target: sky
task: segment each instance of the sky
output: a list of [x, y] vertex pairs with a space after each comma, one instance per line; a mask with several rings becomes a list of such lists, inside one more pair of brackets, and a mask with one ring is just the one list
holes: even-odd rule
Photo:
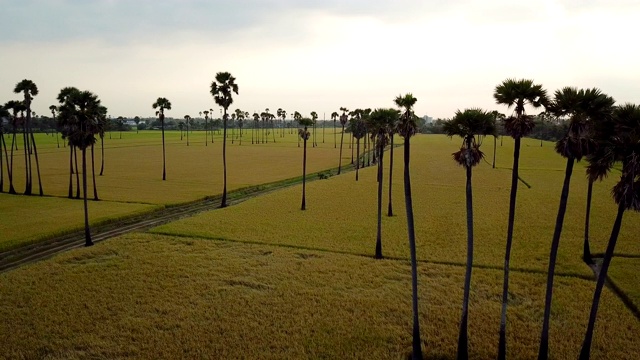
[[113, 117], [155, 116], [151, 104], [159, 97], [166, 97], [173, 103], [167, 117], [199, 116], [199, 112], [208, 109], [219, 110], [209, 91], [217, 72], [226, 71], [235, 76], [240, 89], [231, 106], [251, 113], [282, 108], [291, 114], [296, 110], [306, 116], [313, 110], [326, 119], [340, 109], [392, 107], [395, 96], [411, 92], [418, 100], [415, 107], [417, 115], [448, 118], [458, 109], [476, 107], [510, 113], [506, 107], [494, 103], [494, 87], [507, 78], [528, 78], [542, 85], [551, 94], [561, 87], [598, 88], [620, 102], [640, 103], [640, 20], [640, 1], [634, 0], [322, 0], [224, 0], [0, 0], [3, 15], [0, 24], [0, 103], [21, 97], [12, 91], [20, 79], [34, 80], [40, 92], [33, 102], [33, 110], [40, 115], [48, 114], [61, 88], [71, 86], [96, 93]]

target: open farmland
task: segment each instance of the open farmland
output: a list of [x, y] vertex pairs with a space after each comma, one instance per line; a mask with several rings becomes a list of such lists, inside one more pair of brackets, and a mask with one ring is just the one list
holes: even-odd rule
[[[106, 358], [324, 358], [400, 359], [411, 350], [410, 273], [408, 261], [376, 260], [365, 257], [324, 251], [295, 249], [270, 245], [245, 244], [146, 234], [131, 234], [88, 248], [74, 250], [49, 260], [0, 275], [0, 341], [4, 350], [0, 358], [46, 358], [57, 359]], [[426, 357], [432, 359], [451, 359], [455, 349], [464, 267], [420, 263], [420, 316]], [[544, 293], [545, 275], [517, 272], [512, 277], [509, 335], [509, 357], [515, 359], [535, 358]], [[587, 318], [584, 307], [591, 299], [593, 282], [563, 276], [558, 279], [555, 292], [551, 347], [553, 359], [576, 359]], [[470, 313], [470, 350], [473, 359], [495, 359], [500, 302], [496, 287], [501, 281], [502, 271], [475, 268]], [[640, 324], [613, 295], [606, 291], [596, 331], [593, 358], [638, 359]]]
[[[204, 145], [204, 131], [190, 134], [190, 146], [186, 146], [186, 138], [181, 141], [179, 132], [166, 132], [167, 181], [162, 181], [162, 146], [160, 131], [146, 131], [139, 134], [124, 131], [120, 140], [118, 132], [105, 136], [105, 170], [103, 176], [99, 176], [101, 158], [99, 141], [95, 150], [96, 178], [98, 192], [101, 202], [89, 202], [90, 223], [95, 224], [110, 218], [129, 215], [168, 205], [192, 201], [222, 193], [222, 145], [221, 136], [216, 135], [213, 144]], [[82, 202], [67, 199], [69, 176], [69, 148], [57, 147], [56, 137], [43, 134], [36, 134], [42, 181], [46, 197], [25, 197], [0, 194], [0, 230], [0, 250], [82, 227]], [[228, 189], [231, 190], [301, 176], [301, 150], [297, 146], [296, 136], [287, 133], [285, 138], [276, 138], [276, 143], [251, 145], [251, 137], [249, 132], [244, 135], [242, 145], [228, 143]], [[326, 143], [319, 141], [317, 148], [308, 148], [308, 173], [337, 167], [338, 152], [329, 136], [330, 130], [326, 129]], [[19, 193], [24, 190], [24, 163], [22, 159], [22, 145], [19, 141], [19, 150], [14, 155], [14, 186]], [[88, 197], [93, 199], [93, 190], [89, 173]], [[34, 193], [38, 191], [34, 165]], [[5, 192], [8, 187], [8, 177], [5, 171]], [[345, 161], [350, 154], [345, 143]], [[75, 174], [73, 192], [75, 196]]]
[[[388, 260], [372, 260], [375, 243], [375, 168], [364, 168], [357, 183], [352, 172], [307, 184], [307, 211], [299, 211], [301, 186], [295, 186], [153, 229], [151, 234], [131, 234], [85, 249], [74, 250], [37, 264], [0, 275], [0, 315], [7, 319], [0, 332], [9, 357], [83, 358], [87, 357], [162, 358], [209, 356], [262, 358], [307, 357], [397, 358], [411, 350], [410, 280], [401, 172], [402, 154], [396, 148], [394, 172], [394, 217], [383, 217], [383, 252]], [[420, 278], [420, 318], [427, 357], [445, 360], [455, 353], [464, 267], [465, 235], [464, 218], [464, 171], [449, 157], [460, 143], [443, 136], [417, 136], [412, 143], [412, 173]], [[508, 336], [510, 358], [535, 358], [542, 315], [547, 259], [562, 176], [563, 160], [553, 152], [551, 144], [525, 139], [522, 153], [521, 176], [532, 188], [522, 186], [518, 196]], [[498, 145], [497, 170], [484, 162], [474, 170], [474, 192], [476, 245], [470, 309], [470, 349], [473, 359], [495, 359], [499, 313], [512, 141], [504, 138], [504, 146]], [[551, 354], [556, 359], [575, 359], [579, 350], [594, 286], [591, 270], [580, 260], [586, 183], [581, 165], [575, 169], [560, 251], [551, 322]], [[593, 358], [637, 359], [639, 320], [607, 289], [598, 316]], [[592, 226], [593, 252], [602, 252], [616, 210], [608, 193], [616, 175], [595, 187]], [[615, 258], [610, 274], [632, 299], [638, 299], [636, 258]], [[627, 213], [617, 250], [630, 257], [640, 253], [635, 235], [640, 232], [638, 214]], [[492, 141], [488, 138], [483, 146], [489, 161], [492, 157]]]

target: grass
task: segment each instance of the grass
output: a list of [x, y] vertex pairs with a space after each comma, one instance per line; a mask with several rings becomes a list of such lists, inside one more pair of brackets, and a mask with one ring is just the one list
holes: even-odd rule
[[[0, 194], [0, 214], [2, 214], [0, 222], [0, 251], [35, 242], [44, 238], [62, 234], [84, 227], [84, 210], [82, 201], [51, 197], [29, 197]], [[142, 213], [153, 210], [160, 206], [146, 204], [100, 201], [89, 203], [89, 216], [91, 225], [112, 221], [118, 218]]]
[[[411, 347], [410, 269], [407, 261], [387, 260], [377, 261], [366, 257], [265, 245], [254, 245], [147, 234], [130, 234], [92, 247], [74, 250], [51, 259], [0, 275], [0, 343], [3, 349], [0, 358], [220, 358], [352, 358], [398, 359], [406, 355]], [[433, 359], [452, 359], [455, 353], [464, 267], [420, 263], [419, 268], [420, 292], [420, 315], [425, 355]], [[583, 305], [590, 300], [594, 285], [592, 281], [563, 277], [556, 282], [551, 333], [551, 351], [554, 359], [576, 359], [588, 315]], [[509, 329], [509, 359], [535, 358], [542, 313], [545, 278], [542, 274], [513, 273]], [[492, 269], [475, 269], [470, 308], [470, 347], [472, 359], [495, 359], [500, 302], [498, 287], [502, 273]], [[596, 331], [593, 358], [638, 359], [640, 323], [627, 312], [619, 300], [605, 291]]]

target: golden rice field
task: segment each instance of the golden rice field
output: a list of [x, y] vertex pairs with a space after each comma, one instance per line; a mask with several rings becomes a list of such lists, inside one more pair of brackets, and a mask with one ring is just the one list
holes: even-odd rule
[[[376, 230], [376, 184], [374, 167], [362, 169], [357, 183], [354, 172], [307, 184], [307, 210], [300, 212], [301, 186], [296, 185], [225, 208], [115, 239], [84, 249], [77, 249], [42, 262], [0, 274], [0, 317], [0, 346], [8, 358], [305, 358], [403, 358], [411, 348], [410, 278], [402, 179], [402, 152], [395, 149], [393, 217], [383, 217], [383, 252], [387, 260], [373, 261]], [[462, 296], [466, 243], [464, 171], [450, 159], [460, 142], [441, 136], [420, 135], [412, 140], [412, 181], [420, 278], [420, 316], [424, 349], [429, 359], [454, 358]], [[551, 143], [523, 140], [520, 174], [531, 188], [520, 183], [514, 238], [508, 350], [511, 359], [535, 358], [542, 319], [548, 255], [564, 172], [564, 160], [554, 153]], [[513, 142], [506, 138], [497, 151], [497, 170], [483, 162], [474, 171], [475, 254], [470, 311], [470, 351], [473, 359], [491, 359], [496, 357]], [[581, 258], [586, 187], [583, 165], [576, 165], [559, 253], [551, 322], [551, 354], [554, 359], [576, 359], [579, 350], [595, 284]], [[615, 295], [605, 289], [600, 309], [593, 348], [593, 359], [639, 359], [638, 351], [640, 323]], [[626, 213], [616, 252], [631, 258], [616, 257], [610, 270], [611, 276], [636, 303], [640, 303], [640, 288], [634, 278], [638, 271], [640, 213]], [[595, 186], [592, 213], [592, 252], [603, 252], [616, 213], [609, 192], [618, 175], [614, 172], [606, 181]], [[274, 179], [298, 176], [301, 164], [295, 137], [282, 144], [235, 146], [228, 152], [231, 166], [235, 161], [231, 154], [256, 152], [250, 160], [267, 169], [275, 152], [291, 158], [291, 174], [254, 174], [256, 183], [264, 183], [259, 176]], [[136, 197], [154, 196], [138, 184], [123, 192], [129, 196], [91, 204], [122, 203], [163, 204], [181, 200], [164, 193], [153, 201], [139, 201]], [[329, 140], [315, 151], [319, 170], [337, 166], [337, 151]], [[177, 137], [169, 148], [177, 153], [189, 150]], [[491, 139], [482, 144], [489, 163], [494, 153]], [[382, 210], [387, 210], [387, 173]], [[349, 163], [350, 151], [346, 145], [342, 163]], [[139, 168], [124, 161], [122, 169]], [[192, 187], [203, 189], [204, 177]], [[184, 201], [216, 193], [205, 192]], [[36, 205], [30, 196], [26, 208]]]
[[[0, 343], [3, 349], [0, 358], [36, 358], [59, 359], [114, 358], [166, 359], [185, 358], [246, 358], [251, 359], [314, 358], [403, 359], [411, 348], [411, 296], [409, 263], [403, 260], [383, 260], [325, 251], [297, 249], [273, 245], [247, 244], [148, 234], [130, 234], [92, 247], [74, 250], [43, 262], [0, 274]], [[454, 359], [465, 267], [421, 262], [419, 266], [420, 316], [424, 352], [428, 359]], [[551, 351], [553, 359], [576, 359], [588, 316], [584, 304], [590, 301], [594, 285], [591, 281], [569, 277], [557, 278], [551, 326]], [[543, 302], [545, 278], [542, 274], [515, 272], [512, 276], [508, 353], [510, 359], [535, 359]], [[496, 288], [501, 281], [502, 271], [476, 268], [474, 272], [470, 311], [470, 353], [473, 359], [494, 359], [496, 355], [501, 301]], [[640, 323], [608, 292], [604, 292], [593, 348], [593, 359], [638, 359]]]
[[[120, 140], [118, 132], [105, 136], [105, 170], [103, 176], [99, 176], [101, 156], [98, 142], [95, 155], [97, 189], [101, 202], [89, 202], [90, 223], [95, 224], [110, 218], [125, 216], [166, 205], [187, 202], [222, 193], [222, 135], [216, 135], [213, 144], [204, 145], [204, 131], [196, 132], [190, 135], [190, 146], [186, 146], [186, 137], [181, 141], [179, 132], [166, 131], [167, 182], [162, 180], [162, 146], [160, 131], [144, 131], [139, 134], [132, 132], [124, 132]], [[69, 148], [57, 147], [56, 137], [43, 134], [36, 134], [42, 182], [46, 198], [15, 196], [0, 193], [0, 250], [78, 228], [83, 226], [83, 202], [67, 199], [69, 179]], [[302, 150], [298, 148], [295, 135], [287, 134], [285, 138], [276, 137], [276, 143], [251, 145], [250, 133], [243, 138], [243, 144], [228, 142], [228, 191], [236, 189], [301, 176]], [[325, 144], [318, 140], [318, 147], [314, 148], [309, 144], [307, 169], [309, 173], [336, 167], [339, 153], [327, 128]], [[24, 164], [22, 143], [19, 136], [18, 149], [14, 155], [14, 187], [20, 193], [24, 191]], [[33, 163], [34, 193], [38, 193], [35, 163]], [[89, 172], [88, 197], [93, 199], [93, 189]], [[8, 191], [8, 174], [4, 171], [4, 191]], [[350, 152], [346, 143], [343, 156], [350, 158]], [[15, 219], [22, 219], [19, 224]]]

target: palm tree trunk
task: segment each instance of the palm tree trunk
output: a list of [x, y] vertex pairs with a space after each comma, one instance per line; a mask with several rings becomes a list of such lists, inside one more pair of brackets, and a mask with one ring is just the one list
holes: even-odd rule
[[[14, 129], [11, 146], [11, 155], [10, 160], [8, 157], [7, 160], [8, 171], [9, 183], [9, 194], [15, 194], [17, 193], [13, 185], [13, 163], [14, 145], [16, 138], [15, 129]], [[6, 144], [5, 142], [5, 156], [7, 155]]]
[[303, 162], [303, 167], [302, 198], [301, 210], [306, 210], [306, 165], [307, 143], [307, 128], [305, 125], [304, 130], [304, 141]]
[[334, 148], [337, 148], [336, 133], [336, 122], [334, 119]]
[[166, 179], [166, 163], [165, 144], [164, 124], [164, 118], [162, 118], [161, 121], [162, 142], [163, 160], [163, 175], [162, 180], [165, 181]]
[[601, 295], [607, 275], [608, 269], [612, 260], [621, 225], [624, 212], [624, 206], [620, 203], [608, 245], [598, 277], [591, 308], [589, 320], [579, 359], [580, 360], [589, 360], [594, 328]]
[[351, 163], [353, 166], [354, 160], [354, 146], [353, 133], [351, 133], [351, 146], [350, 144], [351, 152]]
[[342, 151], [343, 149], [344, 128], [344, 124], [342, 127], [341, 140], [341, 144], [339, 158], [339, 164], [338, 173], [336, 174], [340, 175], [341, 171]]
[[570, 184], [570, 180], [575, 159], [571, 156], [567, 161], [565, 176], [560, 202], [551, 248], [549, 263], [547, 283], [545, 302], [545, 306], [538, 358], [538, 360], [544, 360], [548, 359], [548, 343], [550, 314], [551, 308], [553, 288], [553, 284], [557, 255], [564, 217], [568, 200], [568, 196]]
[[497, 137], [494, 136], [494, 144], [493, 159], [492, 168], [495, 169], [496, 161], [496, 157], [497, 141]]
[[227, 108], [224, 108], [223, 125], [223, 191], [221, 203], [221, 208], [227, 207], [227, 178], [226, 155], [226, 150], [227, 128]]
[[410, 138], [406, 136], [404, 144], [404, 190], [407, 219], [407, 225], [411, 259], [412, 289], [413, 330], [412, 333], [412, 359], [422, 359], [420, 332], [419, 326], [418, 303], [418, 290], [416, 249], [414, 223], [412, 202], [410, 180], [409, 162], [410, 158]]
[[[464, 286], [464, 290], [462, 312], [458, 342], [457, 357], [458, 360], [468, 359], [468, 311], [470, 288], [473, 260], [473, 217], [472, 194], [472, 169], [470, 166], [466, 166], [466, 178], [467, 176], [466, 187], [467, 229], [467, 259]], [[471, 149], [471, 141], [467, 139], [467, 149]]]
[[83, 180], [83, 193], [84, 211], [85, 233], [85, 246], [92, 246], [93, 244], [91, 237], [89, 225], [88, 211], [87, 192], [87, 188], [86, 165], [86, 148], [82, 148], [82, 158]]
[[95, 168], [94, 149], [94, 144], [91, 144], [91, 159], [92, 173], [93, 187], [94, 197], [94, 201], [98, 201], [99, 199], [98, 195], [97, 190], [95, 175]]
[[395, 134], [391, 133], [390, 138], [390, 162], [389, 183], [389, 192], [388, 207], [388, 211], [387, 216], [391, 217], [392, 215], [393, 217], [392, 198], [392, 191], [393, 169], [393, 162], [394, 140], [394, 135]]
[[590, 216], [592, 197], [593, 183], [593, 179], [589, 178], [588, 187], [587, 199], [585, 221], [584, 239], [583, 246], [583, 261], [588, 264], [593, 264], [593, 260], [591, 255], [589, 241], [589, 236]]
[[101, 140], [101, 168], [99, 176], [101, 176], [103, 175], [104, 165], [104, 136], [100, 136]]
[[189, 146], [189, 125], [187, 124], [186, 136], [187, 138], [187, 146]]
[[276, 143], [276, 139], [275, 134], [276, 133], [275, 124], [276, 123], [272, 122], [272, 126], [273, 138], [273, 142]]
[[30, 149], [28, 141], [27, 130], [26, 122], [23, 126], [23, 146], [25, 166], [25, 188], [24, 195], [31, 195], [31, 189], [29, 169], [29, 155]]
[[59, 143], [59, 135], [57, 129], [56, 130], [56, 136], [57, 144], [57, 148], [60, 148]]
[[323, 120], [323, 124], [322, 128], [323, 132], [322, 133], [323, 137], [322, 138], [322, 142], [324, 145], [325, 141], [325, 128], [326, 122], [327, 121]]
[[208, 123], [206, 117], [205, 120], [205, 146], [208, 146]]
[[73, 172], [74, 174], [73, 167], [73, 153], [74, 146], [70, 144], [69, 150], [70, 148], [70, 163], [69, 161], [70, 169], [69, 167], [70, 172], [69, 179], [68, 198], [73, 198]]
[[4, 192], [4, 173], [2, 152], [3, 146], [6, 150], [6, 147], [4, 139], [4, 135], [1, 128], [2, 124], [0, 124], [0, 192]]
[[382, 207], [383, 175], [382, 148], [380, 150], [380, 154], [378, 166], [378, 171], [377, 175], [378, 179], [378, 188], [377, 219], [377, 234], [375, 256], [376, 259], [383, 259], [382, 251], [381, 232], [382, 211]]
[[357, 138], [356, 141], [357, 152], [356, 155], [356, 181], [360, 180], [359, 179], [359, 168], [360, 160], [359, 162], [360, 146], [360, 138]]
[[509, 278], [510, 270], [510, 257], [513, 239], [513, 233], [515, 217], [516, 200], [518, 183], [519, 159], [521, 140], [519, 137], [515, 138], [513, 166], [512, 173], [508, 220], [508, 226], [506, 246], [504, 266], [504, 274], [502, 300], [501, 319], [500, 324], [499, 347], [498, 360], [506, 360], [506, 320], [508, 301]]
[[73, 147], [74, 155], [75, 170], [76, 178], [76, 199], [79, 199], [81, 195], [80, 194], [80, 187], [81, 187], [79, 174], [78, 165], [77, 147], [75, 146]]
[[37, 149], [35, 139], [33, 133], [33, 132], [30, 133], [31, 139], [31, 141], [33, 145], [33, 152], [35, 156], [36, 167], [38, 179], [39, 187], [39, 196], [43, 196], [43, 190], [41, 180], [41, 176], [39, 166], [39, 162]]

